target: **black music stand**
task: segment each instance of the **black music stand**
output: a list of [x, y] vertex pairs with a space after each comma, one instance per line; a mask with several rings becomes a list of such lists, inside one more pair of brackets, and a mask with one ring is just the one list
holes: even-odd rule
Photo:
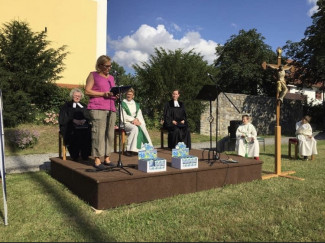
[[[211, 162], [210, 165], [211, 166], [217, 159], [218, 161], [220, 156], [220, 152], [218, 156], [218, 138], [218, 125], [219, 107], [218, 97], [217, 95], [216, 102], [216, 114], [217, 118], [216, 123], [216, 154], [218, 158]], [[218, 90], [218, 94], [222, 93], [228, 100], [233, 106], [237, 111], [238, 113], [242, 113], [239, 110], [226, 94], [223, 91], [217, 83], [217, 82], [212, 75], [208, 73], [208, 75], [210, 78], [215, 84], [215, 85], [216, 86], [212, 85], [213, 86]]]
[[130, 167], [134, 168], [134, 166], [124, 166], [121, 159], [121, 110], [122, 94], [126, 93], [131, 87], [132, 86], [117, 86], [112, 88], [111, 88], [110, 92], [111, 92], [116, 96], [119, 98], [117, 99], [118, 105], [118, 116], [119, 122], [118, 120], [119, 138], [119, 154], [118, 161], [116, 166], [109, 167], [109, 170], [114, 170], [116, 167], [118, 170], [122, 170], [121, 169], [128, 173], [129, 175], [133, 175], [134, 174], [123, 167]]
[[[210, 105], [210, 115], [208, 119], [208, 120], [210, 124], [210, 146], [208, 154], [208, 163], [209, 163], [213, 164], [210, 162], [211, 158], [210, 159], [210, 154], [212, 151], [212, 160], [219, 160], [219, 158], [217, 146], [217, 128], [216, 131], [216, 148], [214, 149], [212, 149], [212, 124], [214, 120], [214, 118], [212, 114], [212, 101], [218, 99], [219, 92], [218, 91], [215, 85], [204, 85], [202, 89], [201, 89], [199, 93], [196, 97], [196, 99], [203, 100], [208, 100]], [[218, 111], [217, 113], [217, 123], [218, 121]], [[204, 149], [202, 153], [203, 156], [203, 152], [208, 149]], [[218, 123], [217, 126], [218, 128]]]

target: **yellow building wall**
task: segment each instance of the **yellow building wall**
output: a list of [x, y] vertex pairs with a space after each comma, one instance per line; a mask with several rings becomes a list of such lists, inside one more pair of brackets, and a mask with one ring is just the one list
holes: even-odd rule
[[17, 20], [27, 22], [34, 33], [47, 29], [47, 40], [51, 41], [51, 47], [57, 48], [63, 45], [67, 45], [66, 49], [69, 53], [64, 61], [65, 69], [61, 74], [63, 77], [56, 83], [61, 84], [84, 85], [89, 72], [94, 70], [97, 57], [96, 51], [97, 1], [93, 0], [0, 0], [0, 24], [3, 28], [3, 23], [7, 23], [13, 20]]

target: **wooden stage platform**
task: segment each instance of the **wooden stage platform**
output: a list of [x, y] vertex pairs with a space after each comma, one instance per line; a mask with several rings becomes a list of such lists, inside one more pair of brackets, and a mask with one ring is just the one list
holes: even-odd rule
[[[211, 167], [208, 161], [208, 151], [196, 150], [190, 150], [190, 154], [199, 157], [199, 167], [196, 169], [191, 169], [181, 170], [171, 167], [171, 150], [163, 149], [158, 149], [158, 157], [167, 159], [167, 171], [163, 172], [145, 173], [134, 168], [124, 167], [134, 175], [127, 174], [124, 170], [120, 170], [93, 172], [88, 172], [89, 169], [93, 169], [91, 160], [88, 164], [76, 162], [67, 159], [65, 161], [59, 158], [50, 158], [51, 162], [51, 176], [68, 187], [76, 195], [96, 209], [100, 210], [107, 209], [134, 203], [139, 203], [152, 200], [169, 197], [180, 194], [192, 193], [217, 187], [221, 187], [227, 184], [236, 184], [261, 179], [262, 173], [262, 162], [233, 155], [229, 156], [233, 159], [239, 162], [226, 164], [219, 161], [213, 163]], [[129, 157], [121, 155], [121, 160], [124, 166], [129, 165], [137, 166], [137, 156]], [[111, 158], [112, 162], [116, 163], [119, 157], [119, 153], [112, 153]], [[221, 154], [221, 159], [228, 159], [228, 155]]]

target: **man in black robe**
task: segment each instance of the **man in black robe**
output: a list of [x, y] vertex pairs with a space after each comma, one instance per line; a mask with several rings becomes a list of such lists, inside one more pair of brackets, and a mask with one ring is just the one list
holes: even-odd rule
[[172, 100], [167, 102], [164, 108], [164, 122], [163, 126], [168, 130], [168, 148], [172, 149], [180, 142], [184, 142], [189, 149], [191, 149], [191, 142], [190, 131], [188, 125], [185, 107], [183, 102], [177, 101], [180, 95], [178, 90], [174, 90], [172, 94]]

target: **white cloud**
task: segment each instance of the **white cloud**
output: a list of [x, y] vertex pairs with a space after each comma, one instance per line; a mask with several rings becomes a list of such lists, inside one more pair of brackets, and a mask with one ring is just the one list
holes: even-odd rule
[[235, 28], [237, 28], [237, 24], [235, 23], [231, 23], [231, 26]]
[[318, 11], [318, 9], [317, 0], [307, 0], [309, 4], [313, 5], [312, 6], [309, 10], [307, 14], [309, 15], [307, 16], [311, 16]]
[[181, 31], [181, 27], [174, 23], [172, 25], [175, 30], [177, 31]]
[[[142, 62], [148, 62], [150, 55], [154, 53], [154, 48], [161, 47], [167, 50], [183, 49], [186, 52], [194, 49], [195, 53], [200, 53], [209, 64], [212, 64], [214, 59], [216, 58], [215, 53], [215, 48], [218, 44], [211, 40], [202, 39], [199, 33], [194, 31], [188, 32], [180, 39], [175, 39], [171, 33], [167, 31], [164, 25], [159, 25], [155, 28], [145, 24], [143, 24], [133, 34], [125, 36], [116, 40], [112, 40], [108, 37], [110, 48], [116, 52], [112, 58], [115, 62], [125, 67], [132, 68], [132, 64], [139, 64]], [[175, 23], [174, 27], [175, 29], [180, 28]]]

